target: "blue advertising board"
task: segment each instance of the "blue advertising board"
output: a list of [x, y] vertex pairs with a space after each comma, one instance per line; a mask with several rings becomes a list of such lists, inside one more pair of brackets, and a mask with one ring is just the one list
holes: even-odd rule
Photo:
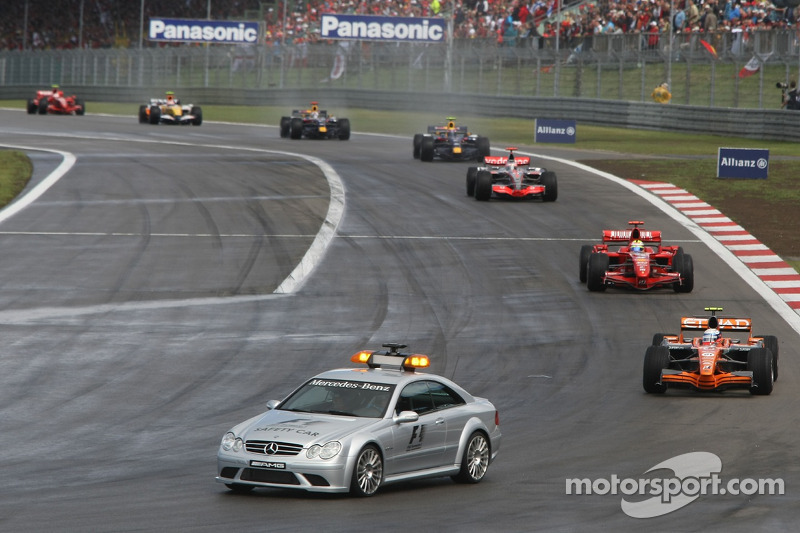
[[576, 120], [545, 119], [535, 119], [535, 133], [534, 142], [553, 143], [563, 143], [574, 144], [576, 141]]
[[445, 32], [445, 20], [441, 18], [403, 17], [394, 17], [363, 15], [323, 14], [321, 18], [320, 38], [327, 39], [362, 40], [374, 41], [419, 42], [435, 43], [444, 42]]
[[229, 44], [257, 44], [259, 40], [259, 22], [201, 20], [150, 18], [148, 37], [149, 41], [168, 42], [191, 42]]
[[768, 175], [769, 157], [769, 149], [727, 148], [719, 147], [718, 151], [717, 174], [717, 178], [736, 178], [759, 179], [767, 179]]

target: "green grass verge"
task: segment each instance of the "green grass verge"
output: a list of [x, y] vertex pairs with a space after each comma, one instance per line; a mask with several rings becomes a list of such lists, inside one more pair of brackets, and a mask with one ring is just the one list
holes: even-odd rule
[[[800, 202], [800, 183], [795, 174], [800, 162], [800, 143], [765, 141], [741, 138], [579, 125], [576, 145], [558, 145], [559, 148], [589, 150], [636, 156], [629, 159], [598, 159], [584, 162], [596, 168], [614, 173], [622, 178], [669, 182], [685, 189], [722, 211], [791, 263], [794, 268], [800, 270], [800, 214], [794, 215]], [[425, 130], [428, 124], [443, 121], [445, 117], [433, 117], [428, 113], [404, 113], [355, 109], [328, 109], [331, 113], [350, 119], [354, 131], [393, 134], [409, 136]], [[720, 147], [769, 148], [771, 160], [768, 180], [737, 180], [716, 178], [716, 153]], [[473, 116], [458, 116], [458, 121], [492, 140], [493, 146], [533, 144], [533, 121], [529, 119], [497, 119]], [[203, 106], [204, 119], [210, 121], [225, 121], [242, 123], [278, 125], [281, 116], [289, 114], [290, 109], [273, 106]], [[139, 104], [97, 103], [89, 103], [88, 112], [127, 115], [136, 120]], [[0, 192], [4, 205], [19, 192], [25, 184], [8, 186], [4, 180]], [[0, 101], [0, 106], [24, 109], [25, 101]], [[1, 165], [0, 173], [7, 173], [7, 165]]]

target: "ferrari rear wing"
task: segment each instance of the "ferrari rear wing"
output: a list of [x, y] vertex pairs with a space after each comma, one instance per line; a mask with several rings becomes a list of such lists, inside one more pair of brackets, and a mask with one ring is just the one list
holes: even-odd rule
[[[626, 243], [630, 241], [632, 233], [635, 229], [629, 229], [625, 230], [603, 230], [603, 243]], [[637, 228], [638, 234], [638, 238], [645, 244], [661, 245], [661, 231], [639, 230]]]

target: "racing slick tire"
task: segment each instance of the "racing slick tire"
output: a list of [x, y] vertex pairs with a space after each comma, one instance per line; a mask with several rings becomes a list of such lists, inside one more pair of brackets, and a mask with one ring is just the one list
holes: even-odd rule
[[753, 372], [753, 384], [750, 388], [750, 393], [754, 395], [768, 395], [772, 393], [774, 383], [772, 363], [772, 355], [767, 348], [755, 348], [750, 350], [748, 354], [747, 365], [748, 370]]
[[420, 160], [424, 162], [429, 162], [433, 161], [434, 157], [434, 140], [432, 136], [423, 136], [420, 146]]
[[226, 487], [234, 493], [243, 494], [251, 492], [254, 488], [254, 486], [235, 483], [230, 484], [225, 484]]
[[422, 142], [423, 134], [415, 134], [413, 138], [413, 149], [412, 154], [414, 159], [420, 159], [421, 144]]
[[461, 462], [460, 472], [452, 477], [455, 482], [474, 484], [480, 482], [483, 478], [488, 470], [491, 452], [488, 439], [484, 433], [480, 431], [475, 431], [470, 436], [467, 442]]
[[[694, 284], [693, 265], [693, 260], [690, 254], [682, 254], [682, 259], [677, 266], [678, 271], [681, 277], [681, 283], [673, 286], [675, 292], [680, 293], [690, 293], [693, 289]], [[675, 261], [678, 255], [672, 260]]]
[[659, 346], [661, 345], [663, 340], [667, 334], [662, 333], [658, 333], [653, 335], [652, 343], [650, 343], [654, 346]]
[[303, 119], [299, 117], [292, 117], [290, 124], [290, 138], [296, 140], [302, 138], [303, 126]]
[[149, 123], [152, 125], [156, 125], [160, 123], [161, 113], [161, 108], [155, 105], [151, 106], [150, 105]]
[[582, 245], [580, 250], [579, 259], [579, 279], [581, 283], [586, 283], [587, 279], [588, 262], [591, 255], [593, 249], [593, 245]]
[[35, 114], [37, 111], [37, 105], [34, 99], [29, 99], [28, 98], [26, 110], [27, 108], [27, 114]]
[[670, 360], [669, 349], [664, 346], [649, 346], [646, 351], [644, 360], [643, 371], [643, 387], [646, 393], [663, 393], [667, 390], [667, 385], [661, 382], [662, 369], [668, 368]]
[[474, 194], [475, 199], [479, 201], [487, 201], [491, 198], [492, 192], [492, 175], [490, 171], [484, 170], [479, 170], [477, 173]]
[[478, 169], [478, 167], [469, 167], [467, 171], [466, 180], [466, 189], [468, 197], [473, 197], [475, 193], [476, 184]]
[[47, 101], [47, 99], [44, 99], [39, 101], [39, 103], [37, 107], [37, 112], [39, 115], [43, 115], [47, 114], [48, 106], [49, 105]]
[[601, 253], [592, 253], [589, 258], [587, 273], [587, 289], [594, 292], [601, 292], [606, 290], [606, 286], [604, 282], [604, 278], [609, 266], [609, 258], [607, 254]]
[[477, 147], [477, 159], [479, 162], [483, 162], [485, 157], [491, 155], [490, 142], [488, 138], [483, 136], [478, 136], [476, 141]]
[[773, 382], [778, 380], [778, 357], [779, 349], [778, 340], [776, 336], [768, 335], [760, 337], [762, 338], [764, 347], [769, 350], [772, 355], [772, 362]]
[[75, 99], [75, 104], [77, 108], [74, 113], [78, 116], [82, 116], [86, 113], [86, 108], [84, 100], [80, 99]]
[[289, 137], [290, 128], [291, 122], [291, 118], [286, 116], [282, 116], [280, 120], [280, 137], [285, 138]]
[[542, 175], [540, 179], [541, 184], [545, 186], [545, 191], [543, 197], [542, 196], [544, 202], [551, 202], [556, 200], [558, 195], [557, 182], [557, 178], [555, 173], [551, 171], [545, 171]]
[[369, 497], [376, 493], [383, 481], [383, 459], [378, 450], [374, 445], [367, 445], [359, 452], [353, 469], [350, 490], [353, 495], [363, 497]]
[[145, 105], [140, 105], [138, 115], [138, 120], [140, 124], [143, 124], [148, 122], [147, 110], [147, 106]]
[[193, 106], [190, 111], [190, 113], [195, 116], [192, 120], [192, 125], [196, 126], [200, 126], [202, 124], [203, 120], [202, 108], [199, 106]]
[[350, 136], [351, 130], [349, 119], [343, 118], [338, 120], [339, 124], [338, 139], [341, 140], [349, 140]]

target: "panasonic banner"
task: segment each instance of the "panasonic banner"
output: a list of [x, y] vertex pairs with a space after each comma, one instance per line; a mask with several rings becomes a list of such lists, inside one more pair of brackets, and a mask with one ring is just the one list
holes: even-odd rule
[[576, 120], [541, 119], [535, 119], [535, 133], [534, 142], [551, 143], [563, 143], [574, 144], [576, 141]]
[[148, 37], [149, 41], [168, 42], [188, 42], [230, 44], [257, 44], [259, 40], [259, 22], [198, 20], [151, 18], [149, 28]]
[[375, 41], [412, 42], [440, 43], [444, 42], [445, 32], [445, 20], [441, 18], [394, 17], [362, 15], [322, 14], [321, 19], [320, 38], [326, 39], [362, 40]]
[[767, 179], [768, 175], [769, 149], [718, 148], [717, 178], [736, 178], [759, 179]]

